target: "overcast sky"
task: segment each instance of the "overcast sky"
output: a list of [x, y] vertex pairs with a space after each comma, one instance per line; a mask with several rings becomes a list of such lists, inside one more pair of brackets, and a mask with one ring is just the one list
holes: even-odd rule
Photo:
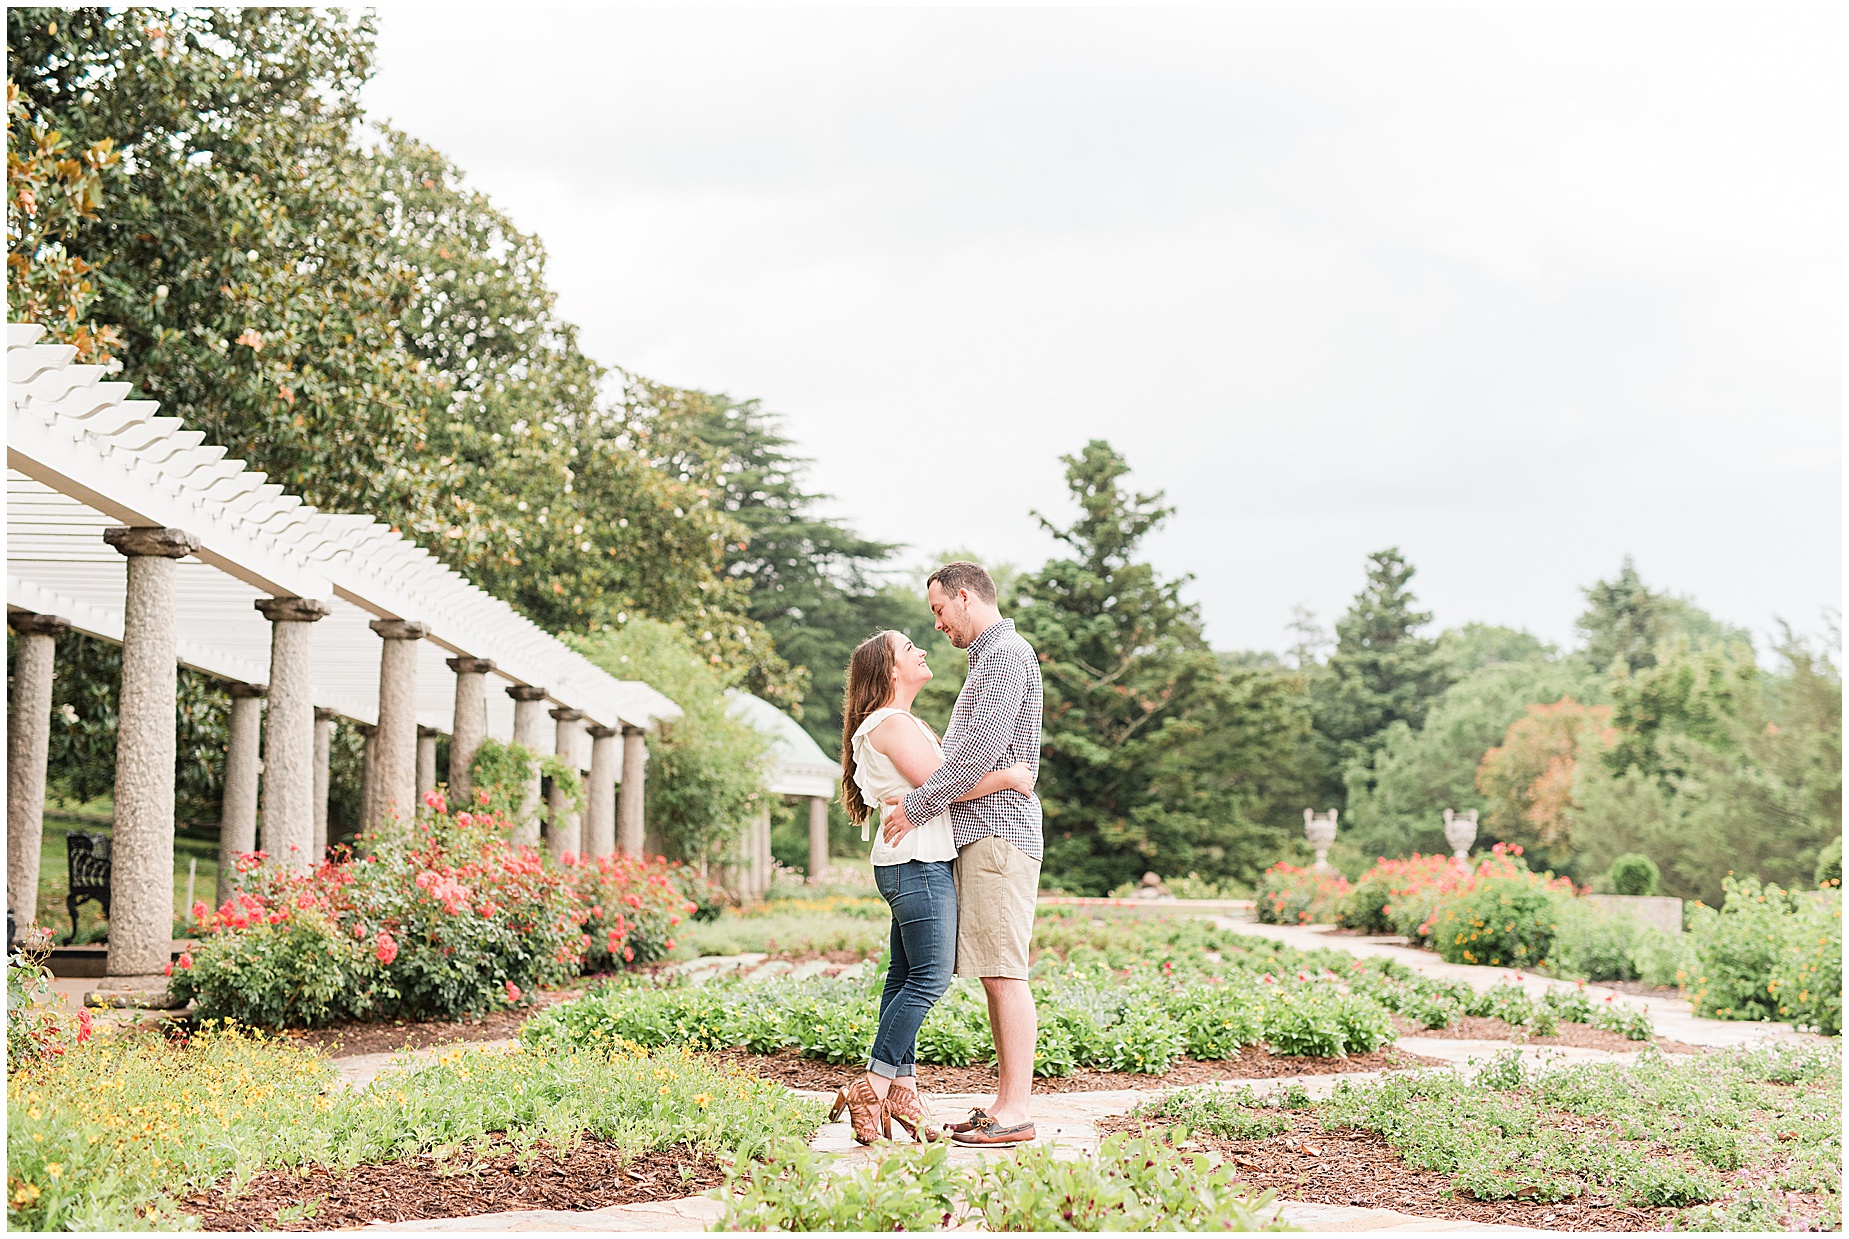
[[1332, 619], [1360, 586], [1366, 553], [1398, 544], [1420, 570], [1414, 586], [1441, 626], [1481, 619], [1570, 643], [1583, 587], [1634, 555], [1644, 576], [1760, 633], [1779, 615], [1812, 630], [1841, 592], [1842, 96], [1840, 12], [1512, 11], [631, 11], [385, 7], [371, 110], [442, 149], [551, 253], [550, 278], [593, 357], [674, 384], [758, 398], [783, 414], [837, 513], [868, 535], [909, 544], [908, 562], [949, 546], [1036, 566], [1053, 547], [1028, 510], [1068, 517], [1059, 455], [1106, 437], [1179, 511], [1148, 549], [1163, 572], [1188, 572], [1216, 647], [1282, 649], [1293, 604]]

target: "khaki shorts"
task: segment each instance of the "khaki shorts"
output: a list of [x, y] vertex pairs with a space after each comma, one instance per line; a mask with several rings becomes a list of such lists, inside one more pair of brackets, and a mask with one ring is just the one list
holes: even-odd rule
[[956, 973], [961, 976], [1027, 979], [1029, 943], [1034, 922], [1040, 863], [1011, 843], [990, 835], [960, 849], [954, 868], [958, 908]]

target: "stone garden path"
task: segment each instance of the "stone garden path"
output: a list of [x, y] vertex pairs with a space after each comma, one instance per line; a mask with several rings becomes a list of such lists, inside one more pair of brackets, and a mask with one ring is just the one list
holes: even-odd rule
[[[584, 1211], [519, 1211], [442, 1220], [375, 1224], [375, 1229], [457, 1231], [700, 1231], [722, 1214], [721, 1205], [705, 1196]], [[1360, 956], [1387, 956], [1427, 976], [1465, 981], [1480, 989], [1515, 980], [1534, 993], [1571, 984], [1502, 969], [1445, 964], [1428, 952], [1412, 950], [1399, 939], [1333, 935], [1328, 927], [1262, 925], [1244, 920], [1219, 919], [1222, 927], [1308, 949], [1332, 947]], [[1100, 1120], [1123, 1115], [1156, 1091], [1124, 1090], [1037, 1095], [1034, 1108], [1043, 1143], [1051, 1143], [1059, 1155], [1077, 1157], [1098, 1149]], [[1621, 994], [1603, 987], [1587, 986], [1590, 996], [1648, 1010], [1660, 1035], [1703, 1047], [1722, 1047], [1803, 1036], [1786, 1025], [1732, 1023], [1696, 1018], [1684, 1000]], [[1528, 1228], [1422, 1218], [1379, 1209], [1280, 1201], [1276, 1208], [1284, 1220], [1305, 1231], [1356, 1231], [1546, 1233]], [[1475, 1066], [1512, 1047], [1530, 1062], [1560, 1064], [1632, 1059], [1637, 1052], [1409, 1036], [1396, 1042], [1405, 1051], [1461, 1067]], [[767, 963], [761, 954], [695, 960], [680, 967], [697, 982], [728, 972], [743, 972], [750, 980], [769, 981], [843, 972], [840, 965]], [[381, 1074], [431, 1060], [450, 1047], [438, 1047], [406, 1055], [373, 1054], [334, 1059], [335, 1066], [349, 1086], [364, 1087]], [[1258, 1095], [1300, 1084], [1312, 1097], [1326, 1097], [1340, 1081], [1378, 1078], [1378, 1072], [1221, 1082], [1217, 1087], [1249, 1087]], [[870, 1163], [884, 1154], [855, 1145], [846, 1122], [822, 1126], [811, 1146], [836, 1155], [844, 1169]], [[940, 1120], [988, 1100], [987, 1095], [935, 1095], [930, 1101]], [[1008, 1154], [952, 1146], [951, 1161], [961, 1164]], [[826, 1104], [831, 1095], [806, 1091], [801, 1094]]]

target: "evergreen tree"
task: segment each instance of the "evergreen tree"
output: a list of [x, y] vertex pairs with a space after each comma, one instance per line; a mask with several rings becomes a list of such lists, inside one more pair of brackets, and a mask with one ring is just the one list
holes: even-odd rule
[[1597, 582], [1584, 590], [1588, 606], [1575, 625], [1585, 641], [1584, 654], [1597, 672], [1604, 673], [1619, 659], [1632, 674], [1655, 665], [1662, 642], [1683, 635], [1702, 645], [1751, 640], [1746, 631], [1722, 623], [1689, 599], [1650, 589], [1641, 578], [1631, 557], [1626, 555], [1616, 580]]
[[1223, 837], [1195, 797], [1162, 798], [1158, 778], [1174, 772], [1187, 743], [1199, 739], [1225, 699], [1225, 683], [1203, 639], [1197, 611], [1178, 596], [1187, 578], [1166, 581], [1134, 557], [1142, 540], [1171, 513], [1158, 494], [1130, 493], [1119, 483], [1130, 467], [1106, 442], [1094, 439], [1079, 455], [1063, 457], [1069, 490], [1082, 512], [1069, 527], [1039, 520], [1071, 553], [1019, 581], [1016, 617], [1019, 630], [1040, 654], [1045, 692], [1042, 765], [1038, 790], [1044, 807], [1047, 850], [1044, 865], [1048, 882], [1086, 893], [1102, 893], [1155, 867], [1178, 873], [1204, 864], [1203, 854]]
[[1416, 730], [1422, 725], [1429, 703], [1449, 685], [1449, 672], [1435, 642], [1416, 633], [1431, 621], [1431, 613], [1414, 610], [1416, 600], [1409, 587], [1415, 570], [1394, 547], [1370, 555], [1365, 586], [1336, 625], [1336, 647], [1313, 688], [1316, 726], [1333, 768], [1347, 770], [1366, 765], [1383, 743], [1387, 726], [1399, 721]]
[[[785, 704], [826, 751], [836, 753], [840, 742], [846, 665], [854, 647], [877, 630], [896, 628], [922, 644], [933, 632], [933, 621], [919, 591], [893, 586], [886, 579], [897, 546], [868, 539], [821, 513], [829, 497], [806, 489], [804, 478], [811, 462], [795, 454], [777, 416], [764, 410], [758, 401], [652, 386], [659, 415], [658, 434], [673, 436], [692, 454], [711, 449], [720, 513], [738, 524], [743, 534], [724, 543], [722, 576], [739, 587], [742, 613], [766, 632], [789, 667], [782, 672], [796, 691], [778, 690], [759, 672], [746, 678], [750, 691]], [[670, 467], [681, 458], [670, 453]]]

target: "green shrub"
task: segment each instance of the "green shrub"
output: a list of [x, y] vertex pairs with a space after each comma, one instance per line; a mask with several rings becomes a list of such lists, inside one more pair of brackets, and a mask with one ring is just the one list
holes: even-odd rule
[[246, 1025], [273, 1028], [312, 1028], [343, 1019], [365, 1016], [381, 995], [388, 1001], [396, 995], [382, 994], [377, 943], [342, 932], [328, 914], [312, 906], [274, 924], [260, 918], [241, 932], [209, 935], [177, 961], [170, 986], [177, 998], [196, 1000], [198, 1017], [230, 1019]]
[[1167, 1004], [1168, 1014], [1180, 1025], [1188, 1056], [1199, 1061], [1220, 1060], [1237, 1056], [1245, 1046], [1263, 1041], [1262, 999], [1250, 988], [1219, 983], [1191, 986], [1176, 992]]
[[1232, 1140], [1262, 1140], [1286, 1131], [1288, 1123], [1276, 1107], [1267, 1107], [1255, 1100], [1249, 1086], [1233, 1091], [1212, 1087], [1194, 1087], [1173, 1090], [1140, 1103], [1130, 1111], [1128, 1117], [1173, 1126]]
[[1842, 1007], [1842, 899], [1840, 890], [1826, 889], [1815, 894], [1806, 894], [1797, 898], [1795, 912], [1786, 928], [1784, 948], [1777, 957], [1767, 988], [1777, 1005], [1778, 1016], [1799, 1026], [1813, 1028], [1827, 1036], [1840, 1035]]
[[1265, 1013], [1265, 1036], [1274, 1053], [1287, 1056], [1340, 1057], [1345, 1053], [1346, 1031], [1337, 1005], [1310, 988], [1280, 993], [1267, 1007]]
[[1429, 912], [1425, 902], [1441, 888], [1460, 879], [1460, 866], [1451, 856], [1414, 854], [1410, 858], [1392, 859], [1383, 857], [1359, 878], [1335, 915], [1338, 925], [1369, 934], [1408, 933], [1400, 924], [1415, 904], [1420, 913], [1410, 924], [1415, 928]]
[[1146, 998], [1126, 1008], [1119, 1019], [1108, 1031], [1106, 1044], [1097, 1064], [1113, 1070], [1146, 1074], [1163, 1074], [1185, 1048], [1185, 1031], [1158, 1002]]
[[1834, 1035], [1840, 1031], [1841, 989], [1841, 894], [1835, 891], [1795, 894], [1753, 878], [1728, 876], [1724, 881], [1725, 901], [1720, 911], [1698, 904], [1691, 909], [1685, 988], [1697, 1014], [1715, 1018], [1743, 1020], [1790, 1020]]
[[846, 1174], [832, 1173], [831, 1158], [794, 1143], [783, 1145], [768, 1162], [729, 1168], [726, 1186], [714, 1194], [726, 1207], [714, 1229], [752, 1231], [855, 1231], [934, 1230], [962, 1225], [994, 1232], [1101, 1231], [1281, 1230], [1284, 1225], [1268, 1217], [1269, 1193], [1257, 1197], [1239, 1183], [1232, 1166], [1216, 1166], [1205, 1156], [1184, 1154], [1159, 1132], [1144, 1136], [1112, 1135], [1093, 1154], [1067, 1159], [1048, 1146], [1031, 1146], [968, 1166], [951, 1165], [947, 1145], [899, 1146], [877, 1161]]
[[1616, 858], [1609, 867], [1608, 876], [1614, 893], [1623, 896], [1649, 896], [1658, 894], [1660, 890], [1660, 872], [1657, 865], [1647, 856], [1636, 853], [1627, 853]]
[[879, 1025], [878, 999], [852, 983], [818, 981], [805, 986], [782, 986], [778, 996], [784, 1000], [783, 1023], [792, 1043], [808, 1056], [833, 1064], [866, 1063]]
[[1841, 868], [1843, 841], [1839, 834], [1827, 843], [1820, 850], [1814, 873], [1814, 881], [1819, 889], [1832, 888], [1840, 889], [1842, 884]]
[[994, 1052], [985, 1004], [975, 996], [976, 987], [964, 979], [955, 982], [927, 1016], [919, 1033], [916, 1053], [920, 1063], [953, 1066], [965, 1066], [988, 1059]]
[[1562, 911], [1574, 893], [1569, 879], [1531, 873], [1520, 859], [1520, 849], [1497, 844], [1491, 857], [1481, 861], [1469, 878], [1443, 894], [1429, 920], [1430, 946], [1446, 962], [1522, 968], [1542, 967], [1547, 963]]

